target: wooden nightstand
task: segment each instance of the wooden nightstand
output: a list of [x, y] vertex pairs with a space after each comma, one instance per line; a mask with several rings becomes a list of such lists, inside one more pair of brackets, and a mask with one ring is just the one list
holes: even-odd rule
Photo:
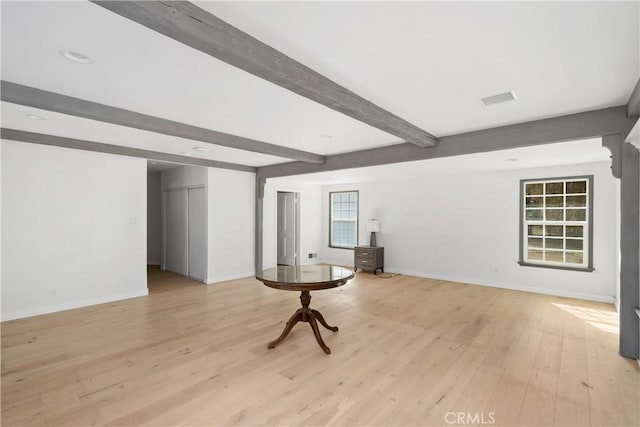
[[379, 269], [384, 273], [384, 247], [357, 246], [359, 247], [354, 247], [354, 273], [358, 268], [365, 269], [373, 269], [374, 274], [377, 274], [377, 270]]

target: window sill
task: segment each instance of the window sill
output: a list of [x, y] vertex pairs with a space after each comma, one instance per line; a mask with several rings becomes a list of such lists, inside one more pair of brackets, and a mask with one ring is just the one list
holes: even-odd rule
[[518, 264], [525, 267], [534, 267], [550, 269], [566, 270], [570, 271], [585, 272], [592, 272], [596, 270], [591, 267], [577, 267], [579, 268], [564, 266], [546, 265], [540, 264], [530, 263], [519, 261]]
[[328, 246], [329, 248], [334, 249], [339, 249], [354, 250], [354, 247], [335, 246], [329, 245]]

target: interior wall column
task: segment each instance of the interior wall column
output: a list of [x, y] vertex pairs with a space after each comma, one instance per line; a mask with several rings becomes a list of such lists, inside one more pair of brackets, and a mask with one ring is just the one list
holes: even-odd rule
[[622, 356], [634, 359], [640, 358], [640, 323], [636, 310], [640, 305], [640, 244], [638, 236], [640, 235], [640, 153], [636, 147], [629, 143], [624, 142], [620, 134], [603, 136], [603, 145], [612, 152], [612, 172], [614, 177], [619, 178], [621, 182], [620, 213], [621, 228], [620, 249], [620, 336], [619, 352]]
[[255, 273], [263, 269], [263, 207], [264, 191], [266, 179], [257, 174], [256, 173], [255, 212]]

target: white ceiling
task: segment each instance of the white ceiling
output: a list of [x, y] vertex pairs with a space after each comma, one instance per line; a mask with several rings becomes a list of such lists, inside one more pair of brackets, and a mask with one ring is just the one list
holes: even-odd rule
[[[639, 76], [639, 2], [198, 2], [199, 6], [359, 94], [437, 136], [625, 104]], [[352, 119], [210, 57], [89, 2], [2, 2], [2, 79], [134, 111], [288, 147], [328, 155], [399, 143], [398, 138]], [[177, 154], [190, 151], [195, 156], [254, 166], [282, 163], [288, 159], [214, 146], [206, 153], [193, 152], [191, 148], [208, 144], [2, 103], [2, 126]], [[517, 92], [517, 102], [483, 108], [477, 98], [511, 90]], [[58, 53], [66, 48], [91, 56], [95, 63], [83, 66], [67, 61]], [[43, 121], [24, 119], [27, 110], [48, 119]], [[565, 153], [569, 162], [575, 156]]]
[[583, 140], [534, 146], [498, 151], [432, 159], [334, 171], [292, 176], [273, 179], [269, 182], [282, 183], [292, 181], [303, 183], [322, 185], [330, 185], [407, 179], [442, 175], [498, 171], [503, 170], [520, 169], [600, 162], [608, 162], [611, 154], [608, 149], [602, 147], [602, 140], [597, 138]]
[[[640, 2], [557, 2], [551, 1], [513, 2], [419, 2], [383, 1], [379, 2], [197, 2], [200, 6], [224, 20], [394, 113], [438, 136], [625, 104], [640, 76], [639, 52], [640, 48]], [[505, 92], [514, 90], [518, 96], [518, 102], [486, 108], [479, 103], [479, 98]]]
[[[330, 154], [398, 143], [399, 139], [240, 70], [91, 3], [82, 2], [2, 2], [2, 78], [9, 81], [188, 124], [320, 154]], [[58, 52], [65, 49], [81, 52], [96, 61], [88, 65], [76, 64], [64, 59]], [[331, 134], [333, 138], [321, 138], [322, 134]]]

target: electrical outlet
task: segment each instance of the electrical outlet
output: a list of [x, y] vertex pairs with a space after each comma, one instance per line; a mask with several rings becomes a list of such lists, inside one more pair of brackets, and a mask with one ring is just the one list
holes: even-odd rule
[[55, 288], [50, 288], [50, 296], [52, 297], [56, 297], [57, 293], [57, 289]]
[[313, 253], [312, 256], [313, 254], [313, 258], [317, 258], [317, 253]]
[[313, 258], [314, 253], [313, 255], [313, 253], [309, 253], [308, 256], [309, 259]]

